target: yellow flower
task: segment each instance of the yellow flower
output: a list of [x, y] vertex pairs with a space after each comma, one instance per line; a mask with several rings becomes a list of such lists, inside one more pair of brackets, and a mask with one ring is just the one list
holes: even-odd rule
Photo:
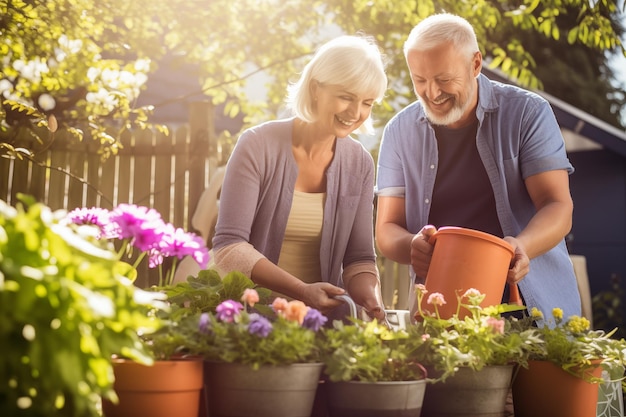
[[552, 310], [553, 317], [558, 320], [561, 320], [563, 317], [563, 311], [562, 309], [557, 307]]
[[532, 307], [531, 312], [531, 317], [534, 319], [542, 319], [543, 317], [543, 313], [535, 307]]
[[572, 332], [575, 333], [581, 333], [588, 330], [590, 326], [589, 322], [586, 318], [577, 316], [572, 316], [569, 320], [567, 325]]

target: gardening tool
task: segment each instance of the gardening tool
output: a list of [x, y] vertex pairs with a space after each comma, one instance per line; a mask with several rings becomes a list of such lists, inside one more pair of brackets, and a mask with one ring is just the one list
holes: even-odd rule
[[[383, 323], [388, 327], [392, 329], [405, 329], [407, 324], [410, 322], [409, 315], [409, 310], [385, 310], [385, 318]], [[336, 299], [338, 299], [348, 304], [350, 311], [350, 315], [354, 318], [358, 318], [358, 310], [356, 304], [350, 296], [345, 294], [333, 296]]]

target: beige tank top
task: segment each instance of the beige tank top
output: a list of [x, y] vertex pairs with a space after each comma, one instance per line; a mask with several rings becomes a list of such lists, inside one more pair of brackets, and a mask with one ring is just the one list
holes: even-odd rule
[[321, 281], [320, 255], [321, 234], [323, 221], [324, 205], [326, 193], [308, 193], [295, 190], [294, 196], [279, 259], [278, 266], [307, 283], [317, 282]]

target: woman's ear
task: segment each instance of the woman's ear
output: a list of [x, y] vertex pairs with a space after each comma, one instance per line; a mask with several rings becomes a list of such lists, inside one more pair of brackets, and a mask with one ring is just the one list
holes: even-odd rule
[[312, 79], [309, 85], [309, 91], [312, 102], [317, 102], [318, 98], [317, 96], [321, 85], [319, 81]]

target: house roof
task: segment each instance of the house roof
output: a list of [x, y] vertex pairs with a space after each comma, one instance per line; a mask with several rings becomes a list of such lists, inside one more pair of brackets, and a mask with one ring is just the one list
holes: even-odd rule
[[[159, 61], [157, 70], [149, 76], [145, 90], [141, 92], [137, 100], [137, 106], [150, 104], [155, 106], [154, 112], [151, 118], [151, 122], [173, 125], [185, 124], [189, 122], [189, 108], [191, 103], [201, 101], [211, 101], [211, 97], [204, 93], [201, 85], [198, 66], [185, 62], [184, 57], [171, 54], [166, 56]], [[242, 125], [243, 115], [239, 115], [233, 118], [224, 115], [224, 104], [216, 105], [214, 122], [216, 132], [227, 130], [233, 133], [238, 131]]]
[[[590, 141], [604, 148], [626, 157], [626, 131], [617, 128], [553, 96], [542, 91], [533, 91], [543, 97], [551, 104], [557, 120], [562, 130], [564, 130], [564, 138], [571, 143], [576, 142], [576, 145], [572, 145], [570, 151], [581, 150], [580, 143], [585, 140]], [[515, 84], [500, 71], [483, 67], [483, 73], [491, 79], [504, 83]], [[582, 149], [587, 149], [591, 146], [587, 145], [582, 145]]]

